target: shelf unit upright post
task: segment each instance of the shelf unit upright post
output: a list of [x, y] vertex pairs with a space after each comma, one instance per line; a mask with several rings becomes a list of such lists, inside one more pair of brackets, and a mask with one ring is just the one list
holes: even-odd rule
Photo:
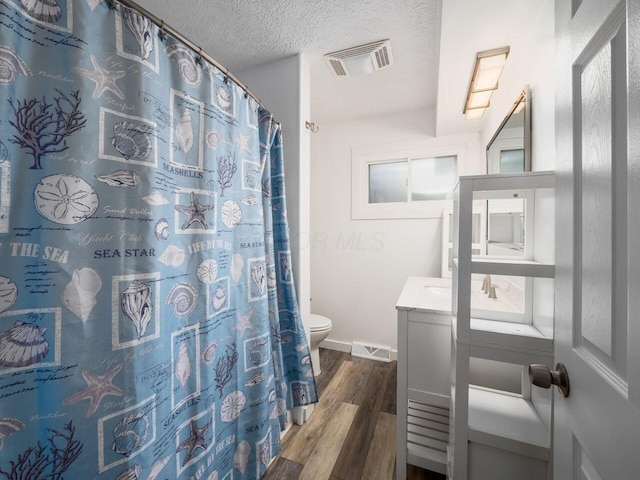
[[[551, 391], [533, 392], [524, 373], [528, 364], [541, 363], [551, 367], [553, 360], [553, 298], [550, 304], [551, 313], [533, 311], [534, 279], [554, 279], [555, 269], [552, 263], [538, 262], [532, 247], [536, 218], [534, 211], [538, 198], [553, 200], [554, 172], [530, 172], [524, 173], [461, 177], [455, 193], [452, 284], [451, 391], [450, 428], [447, 467], [449, 480], [482, 480], [494, 478], [518, 478], [522, 480], [549, 480], [551, 473]], [[472, 256], [472, 220], [474, 199], [506, 199], [520, 196], [525, 198], [525, 242], [529, 242], [521, 257]], [[504, 314], [479, 309], [478, 303], [492, 302], [478, 291], [473, 274], [515, 277], [525, 277], [524, 312], [515, 320]], [[523, 366], [522, 392], [517, 394], [469, 384], [469, 365], [471, 357]], [[539, 290], [548, 294], [548, 286]], [[472, 297], [476, 303], [476, 308], [472, 308]], [[553, 223], [553, 219], [546, 216], [547, 221]]]

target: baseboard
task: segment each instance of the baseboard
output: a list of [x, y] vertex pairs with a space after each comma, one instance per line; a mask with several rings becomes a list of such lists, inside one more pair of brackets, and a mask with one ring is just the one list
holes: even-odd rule
[[[332, 350], [349, 353], [351, 352], [352, 344], [351, 342], [345, 342], [328, 339], [326, 339], [320, 343], [320, 347]], [[391, 351], [391, 361], [397, 361], [397, 350], [393, 349]]]

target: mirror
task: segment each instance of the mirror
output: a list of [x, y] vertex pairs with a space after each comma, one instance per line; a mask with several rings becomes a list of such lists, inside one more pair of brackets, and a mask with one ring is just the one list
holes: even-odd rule
[[487, 146], [487, 173], [492, 174], [531, 171], [531, 107], [529, 86], [525, 86]]

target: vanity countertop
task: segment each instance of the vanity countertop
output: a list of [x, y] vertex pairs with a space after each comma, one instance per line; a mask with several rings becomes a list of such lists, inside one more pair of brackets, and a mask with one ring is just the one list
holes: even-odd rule
[[452, 300], [451, 294], [452, 282], [451, 278], [413, 277], [408, 277], [396, 305], [396, 309], [446, 314], [450, 314], [451, 310]]

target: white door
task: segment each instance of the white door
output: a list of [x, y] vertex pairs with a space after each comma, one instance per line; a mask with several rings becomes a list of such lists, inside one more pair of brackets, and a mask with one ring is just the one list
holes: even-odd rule
[[554, 480], [634, 480], [640, 478], [640, 0], [556, 0], [557, 75], [556, 110], [557, 193], [556, 252], [556, 359], [567, 366], [572, 391], [567, 399], [556, 391], [554, 414]]

